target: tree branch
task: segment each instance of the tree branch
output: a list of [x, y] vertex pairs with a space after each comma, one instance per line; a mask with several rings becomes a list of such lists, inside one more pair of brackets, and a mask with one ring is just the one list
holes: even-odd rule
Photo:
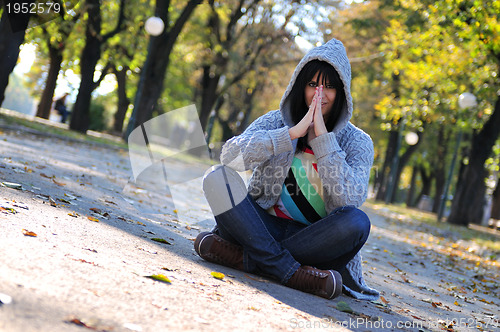
[[125, 15], [124, 13], [126, 0], [121, 0], [120, 2], [119, 17], [115, 29], [104, 35], [103, 34], [102, 41], [104, 42], [118, 33], [122, 30], [123, 30], [123, 23], [125, 19]]
[[93, 83], [92, 90], [95, 90], [101, 83], [107, 74], [108, 74], [109, 70], [113, 68], [113, 65], [109, 62], [107, 62], [105, 66], [101, 72], [99, 79], [97, 81]]
[[221, 43], [220, 28], [220, 18], [215, 8], [214, 1], [215, 0], [210, 0], [209, 3], [210, 6], [212, 11], [212, 15], [209, 20], [209, 26], [213, 31], [216, 37], [217, 41], [218, 45], [219, 44]]
[[[170, 30], [168, 33], [169, 33], [169, 49], [174, 46], [173, 45], [173, 44], [182, 30], [185, 24], [196, 7], [196, 6], [200, 4], [203, 0], [190, 0], [186, 5], [183, 10], [181, 14], [177, 19], [174, 25]], [[161, 1], [163, 0], [159, 0], [157, 1]]]

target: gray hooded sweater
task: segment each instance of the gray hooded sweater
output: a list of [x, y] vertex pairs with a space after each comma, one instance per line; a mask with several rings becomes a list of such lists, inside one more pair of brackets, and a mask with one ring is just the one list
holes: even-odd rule
[[[248, 189], [250, 194], [262, 208], [267, 209], [277, 202], [286, 176], [293, 161], [297, 140], [291, 140], [288, 130], [294, 126], [291, 115], [289, 95], [299, 73], [308, 62], [316, 59], [327, 62], [337, 70], [345, 88], [346, 102], [337, 123], [332, 132], [317, 137], [309, 142], [318, 162], [318, 172], [323, 184], [325, 195], [324, 199], [327, 213], [341, 206], [362, 206], [367, 196], [369, 175], [374, 156], [372, 139], [367, 134], [349, 122], [353, 111], [353, 104], [350, 90], [351, 76], [350, 64], [344, 46], [340, 41], [333, 39], [323, 45], [315, 48], [305, 55], [296, 68], [281, 101], [279, 110], [271, 111], [255, 120], [242, 134], [234, 137], [224, 144], [221, 156], [221, 163], [239, 171], [253, 170]], [[375, 300], [379, 297], [379, 293], [365, 284], [363, 277], [359, 252], [348, 264], [342, 274], [345, 292], [358, 299]]]

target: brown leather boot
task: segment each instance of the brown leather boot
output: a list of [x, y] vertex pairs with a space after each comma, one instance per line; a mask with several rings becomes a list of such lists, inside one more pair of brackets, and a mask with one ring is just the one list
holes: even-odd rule
[[285, 285], [292, 288], [328, 299], [334, 298], [340, 295], [342, 291], [342, 277], [337, 271], [331, 270], [322, 270], [307, 266], [301, 266], [292, 276]]
[[243, 263], [243, 248], [240, 246], [230, 242], [211, 232], [202, 232], [197, 237], [194, 243], [194, 247], [199, 256], [207, 261], [222, 265], [241, 270], [244, 270]]

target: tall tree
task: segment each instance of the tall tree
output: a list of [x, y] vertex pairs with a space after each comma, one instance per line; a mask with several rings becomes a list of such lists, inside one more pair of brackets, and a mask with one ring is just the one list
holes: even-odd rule
[[[482, 219], [485, 193], [486, 189], [485, 181], [487, 174], [485, 167], [485, 162], [492, 153], [494, 145], [500, 135], [500, 97], [496, 93], [498, 89], [498, 80], [493, 80], [490, 84], [483, 82], [482, 86], [487, 85], [486, 91], [478, 97], [496, 96], [496, 101], [493, 111], [480, 130], [476, 131], [473, 136], [469, 161], [457, 185], [448, 222], [465, 226], [469, 223], [480, 223]], [[500, 69], [500, 15], [500, 3], [496, 2], [483, 1], [456, 0], [455, 7], [438, 3], [435, 8], [446, 16], [445, 26], [456, 31], [456, 35], [462, 42], [471, 45], [473, 52], [484, 57], [491, 71], [495, 71], [491, 64], [496, 63], [496, 74]]]
[[[146, 61], [141, 71], [141, 76], [135, 99], [133, 112], [124, 136], [125, 140], [132, 130], [151, 119], [154, 110], [162, 93], [168, 65], [173, 48], [183, 28], [195, 9], [203, 0], [190, 0], [179, 10], [180, 3], [173, 3], [169, 0], [156, 0], [155, 16], [161, 18], [165, 24], [165, 29], [159, 36], [151, 37], [148, 49], [148, 53]], [[175, 20], [174, 19], [176, 13], [180, 13]]]
[[[397, 2], [396, 14], [390, 21], [390, 26], [384, 38], [383, 50], [386, 58], [385, 66], [387, 86], [394, 82], [393, 76], [397, 75], [400, 87], [398, 98], [393, 95], [382, 99], [377, 106], [382, 119], [389, 120], [388, 124], [394, 125], [394, 119], [405, 118], [410, 120], [414, 129], [423, 130], [422, 122], [427, 123], [426, 130], [438, 131], [440, 126], [450, 127], [457, 122], [463, 130], [473, 130], [477, 133], [492, 126], [485, 126], [488, 117], [479, 117], [477, 110], [460, 111], [456, 103], [458, 95], [466, 90], [475, 91], [483, 97], [483, 107], [489, 108], [492, 94], [497, 84], [491, 79], [492, 63], [486, 54], [487, 46], [479, 41], [480, 36], [492, 43], [490, 47], [494, 49], [493, 45], [498, 45], [498, 36], [490, 31], [474, 34], [473, 29], [495, 29], [494, 8], [488, 9], [487, 3], [455, 0], [433, 2], [401, 0]], [[466, 191], [480, 199], [484, 194], [478, 186], [473, 192], [469, 186]], [[478, 163], [484, 162], [488, 153], [483, 151], [483, 154], [474, 156]], [[491, 141], [483, 141], [485, 149], [491, 151]], [[468, 21], [467, 16], [471, 13], [476, 16], [469, 23], [459, 24]], [[442, 186], [442, 179], [438, 184], [436, 192], [438, 197]], [[484, 187], [484, 182], [476, 178], [475, 185]], [[465, 199], [459, 204], [462, 208], [470, 206]], [[477, 208], [482, 203], [478, 202], [474, 208], [476, 212], [483, 210]], [[490, 131], [488, 137], [496, 139], [494, 135]], [[475, 167], [470, 161], [468, 167]], [[479, 174], [479, 170], [475, 168], [474, 173]], [[480, 22], [487, 22], [490, 24], [477, 24]], [[488, 118], [494, 121], [495, 116]], [[474, 28], [467, 27], [470, 23]], [[461, 213], [462, 218], [467, 214]]]
[[[5, 97], [5, 91], [7, 87], [9, 79], [9, 76], [12, 72], [17, 62], [19, 55], [21, 45], [24, 41], [25, 37], [25, 33], [30, 19], [30, 14], [15, 13], [11, 7], [11, 12], [7, 12], [7, 7], [4, 8], [0, 20], [0, 107]], [[29, 6], [36, 1], [33, 0], [24, 1]]]
[[102, 29], [101, 0], [86, 0], [85, 3], [87, 15], [87, 22], [85, 34], [86, 42], [80, 58], [80, 67], [81, 81], [76, 101], [73, 108], [70, 125], [70, 129], [85, 133], [89, 126], [90, 122], [89, 111], [90, 113], [91, 94], [98, 86], [109, 69], [105, 67], [98, 81], [94, 81], [94, 75], [98, 61], [101, 57], [103, 47], [108, 40], [120, 32], [123, 28], [123, 24], [125, 17], [124, 13], [126, 0], [121, 0], [119, 5], [117, 22], [115, 28], [108, 32], [103, 34]]

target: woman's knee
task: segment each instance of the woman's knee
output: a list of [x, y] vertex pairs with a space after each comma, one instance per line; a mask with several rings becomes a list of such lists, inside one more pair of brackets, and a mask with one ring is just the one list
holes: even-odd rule
[[347, 206], [342, 208], [342, 213], [347, 214], [349, 222], [350, 227], [352, 228], [352, 232], [360, 235], [361, 238], [367, 239], [370, 232], [371, 223], [369, 218], [365, 212], [355, 207], [351, 206]]
[[369, 218], [365, 212], [359, 209], [355, 208], [353, 208], [353, 214], [354, 214], [353, 218], [356, 222], [357, 228], [358, 226], [358, 231], [365, 239], [366, 240], [367, 239], [370, 232], [371, 227], [371, 223]]
[[203, 190], [206, 198], [211, 208], [214, 215], [218, 215], [229, 210], [233, 207], [241, 202], [247, 195], [248, 191], [243, 180], [236, 171], [226, 166], [221, 165], [217, 165], [210, 168], [205, 174], [203, 181]]

